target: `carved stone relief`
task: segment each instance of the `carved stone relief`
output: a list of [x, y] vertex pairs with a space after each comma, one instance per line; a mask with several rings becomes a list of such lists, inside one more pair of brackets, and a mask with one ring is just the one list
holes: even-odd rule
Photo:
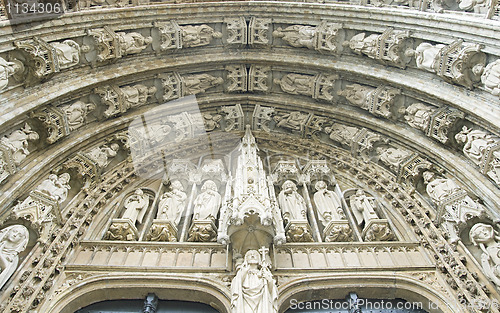
[[82, 101], [78, 101], [71, 104], [65, 105], [60, 107], [60, 109], [65, 115], [69, 130], [72, 131], [77, 129], [86, 124], [88, 114], [95, 109], [95, 105], [92, 103], [85, 103]]
[[270, 33], [271, 19], [251, 17], [248, 27], [248, 45], [268, 45], [270, 41]]
[[328, 74], [309, 75], [293, 73], [289, 73], [284, 75], [281, 79], [274, 79], [274, 83], [280, 86], [282, 91], [290, 94], [310, 96], [315, 99], [321, 99], [329, 101], [333, 100], [335, 92], [334, 87], [335, 81], [340, 77], [337, 75], [326, 75]]
[[205, 46], [208, 45], [216, 38], [221, 38], [222, 34], [216, 31], [211, 27], [205, 24], [199, 25], [190, 25], [180, 26], [174, 21], [167, 22], [155, 22], [154, 24], [160, 36], [160, 50], [164, 51], [172, 49], [176, 49]]
[[228, 132], [230, 131], [237, 130], [243, 130], [244, 128], [244, 120], [245, 116], [241, 106], [240, 104], [237, 104], [233, 106], [225, 106], [221, 108], [221, 112], [225, 114], [224, 119], [225, 123], [225, 127], [224, 130]]
[[4, 59], [0, 57], [0, 91], [7, 88], [7, 87], [9, 83], [9, 78], [13, 76], [17, 73], [22, 72], [24, 68], [23, 64], [17, 60], [13, 62], [11, 61], [7, 61]]
[[223, 21], [226, 25], [226, 43], [229, 44], [246, 45], [248, 40], [248, 30], [246, 21], [244, 17], [239, 17], [237, 18], [227, 18]]
[[157, 90], [155, 86], [150, 87], [140, 84], [135, 84], [137, 85], [118, 87], [120, 86], [114, 85], [104, 86], [95, 88], [94, 91], [101, 99], [101, 103], [107, 106], [107, 109], [103, 113], [106, 118], [109, 118], [126, 112], [130, 109], [147, 104], [148, 100], [155, 95]]
[[479, 245], [482, 253], [481, 256], [481, 263], [483, 270], [486, 275], [495, 285], [500, 286], [500, 274], [498, 270], [500, 266], [500, 237], [497, 232], [493, 227], [493, 226], [482, 223], [476, 223], [470, 230], [469, 234], [471, 242], [475, 245]]
[[342, 28], [342, 25], [337, 23], [331, 23], [324, 21], [317, 26], [297, 25], [292, 25], [285, 28], [278, 27], [273, 33], [273, 36], [277, 38], [281, 38], [293, 47], [305, 47], [312, 50], [316, 50], [321, 52], [336, 53], [338, 44], [338, 35]]
[[486, 90], [491, 93], [491, 94], [500, 98], [500, 60], [496, 60], [496, 61], [488, 64], [485, 68], [479, 67], [473, 68], [476, 74], [481, 74], [481, 82]]
[[401, 94], [401, 90], [386, 86], [380, 86], [376, 88], [355, 84], [348, 85], [342, 90], [337, 92], [337, 94], [346, 98], [350, 104], [357, 106], [373, 114], [387, 118], [391, 118], [393, 109], [392, 108], [395, 104], [396, 97]]
[[29, 239], [29, 233], [27, 228], [22, 225], [13, 225], [0, 230], [0, 289], [4, 286], [9, 278], [13, 275], [16, 270], [19, 261], [18, 254], [25, 250]]
[[12, 132], [8, 135], [3, 136], [0, 140], [0, 152], [2, 152], [2, 157], [0, 158], [4, 163], [6, 168], [11, 171], [16, 169], [26, 157], [30, 154], [29, 145], [30, 142], [38, 140], [39, 136], [37, 132], [33, 131], [29, 124], [25, 123], [24, 128], [19, 129]]

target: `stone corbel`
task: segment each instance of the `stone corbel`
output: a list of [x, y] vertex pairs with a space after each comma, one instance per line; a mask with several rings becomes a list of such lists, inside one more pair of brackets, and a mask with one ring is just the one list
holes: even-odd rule
[[240, 45], [242, 46], [247, 45], [248, 39], [248, 29], [246, 21], [244, 17], [241, 16], [237, 18], [226, 18], [224, 21], [226, 34], [225, 43], [233, 45]]
[[263, 130], [267, 132], [271, 131], [269, 123], [270, 124], [273, 120], [273, 116], [275, 113], [275, 108], [271, 107], [264, 107], [258, 104], [257, 104], [254, 109], [252, 116], [252, 129], [255, 130]]
[[224, 131], [228, 131], [227, 132], [235, 130], [243, 131], [244, 129], [245, 117], [244, 113], [240, 104], [237, 104], [233, 106], [226, 106], [222, 107], [220, 111], [226, 115], [224, 116], [225, 126]]
[[271, 19], [251, 17], [248, 27], [248, 44], [252, 46], [265, 45], [269, 45], [271, 36], [270, 27], [272, 22]]
[[70, 130], [66, 114], [56, 107], [46, 106], [42, 109], [32, 113], [31, 117], [42, 121], [47, 130], [48, 135], [46, 140], [50, 144], [52, 144], [60, 139], [69, 135], [70, 134]]

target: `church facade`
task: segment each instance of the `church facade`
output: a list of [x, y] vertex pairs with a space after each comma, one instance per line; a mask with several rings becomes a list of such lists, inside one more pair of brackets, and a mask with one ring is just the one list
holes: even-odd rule
[[[500, 38], [500, 6], [498, 1], [283, 1], [143, 1], [97, 0], [50, 2], [3, 0], [0, 11], [0, 312], [64, 313], [103, 312], [175, 312], [179, 308], [199, 312], [241, 313], [308, 312], [500, 312]], [[34, 10], [22, 11], [25, 2]]]

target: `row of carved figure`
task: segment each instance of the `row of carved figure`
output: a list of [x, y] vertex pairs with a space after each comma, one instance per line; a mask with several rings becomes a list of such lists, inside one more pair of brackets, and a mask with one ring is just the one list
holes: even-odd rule
[[[461, 0], [444, 2], [439, 0], [432, 0], [428, 1], [420, 0], [413, 1], [407, 0], [369, 0], [355, 1], [323, 0], [318, 0], [319, 3], [339, 3], [343, 4], [350, 3], [354, 5], [360, 5], [382, 7], [398, 7], [410, 8], [415, 10], [436, 12], [441, 13], [445, 11], [448, 13], [455, 11], [468, 12], [472, 12], [488, 18], [496, 19], [500, 18], [498, 11], [499, 4], [495, 1], [475, 0]], [[113, 0], [86, 0], [78, 2], [76, 6], [71, 1], [64, 1], [65, 12], [74, 12], [82, 10], [94, 9], [108, 7], [114, 7], [118, 8], [126, 6], [141, 6], [153, 4], [157, 5], [161, 2], [148, 0], [139, 2], [135, 1]], [[0, 10], [0, 20], [8, 18], [5, 10]], [[192, 0], [179, 1], [181, 2], [190, 3]], [[28, 15], [32, 12], [28, 12], [23, 15]], [[23, 3], [18, 1], [14, 2]]]
[[[341, 46], [349, 47], [354, 53], [367, 56], [384, 64], [405, 68], [414, 58], [416, 67], [436, 74], [447, 81], [471, 89], [475, 86], [479, 86], [496, 96], [500, 96], [500, 60], [494, 61], [486, 65], [487, 54], [481, 52], [482, 46], [457, 40], [447, 45], [422, 42], [416, 48], [409, 32], [389, 28], [381, 34], [372, 34], [360, 33], [341, 43], [339, 34], [342, 30], [342, 25], [322, 21], [318, 26], [294, 25], [283, 28], [279, 27], [271, 34], [271, 24], [269, 20], [252, 18], [248, 25], [244, 17], [225, 22], [229, 37], [224, 39], [229, 44], [248, 44], [255, 45], [270, 44], [272, 35], [294, 47], [301, 47], [331, 53], [338, 53]], [[80, 46], [76, 41], [68, 39], [62, 42], [54, 42], [48, 43], [39, 38], [25, 41], [15, 42], [17, 48], [8, 61], [0, 57], [0, 90], [7, 88], [11, 76], [23, 82], [27, 79], [28, 85], [45, 78], [64, 69], [88, 62], [101, 62], [118, 59], [124, 56], [140, 53], [152, 44], [154, 48], [161, 51], [209, 45], [214, 38], [221, 38], [222, 34], [205, 24], [180, 26], [174, 21], [169, 22], [157, 22], [152, 31], [148, 30], [153, 36], [145, 36], [139, 32], [115, 32], [107, 27], [89, 30], [87, 34], [92, 40], [93, 44]], [[46, 52], [42, 58], [40, 51]]]

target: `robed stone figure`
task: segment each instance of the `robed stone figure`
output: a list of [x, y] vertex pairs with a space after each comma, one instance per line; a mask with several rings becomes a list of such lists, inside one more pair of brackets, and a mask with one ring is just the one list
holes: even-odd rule
[[15, 271], [19, 262], [18, 254], [25, 250], [29, 239], [29, 233], [27, 228], [22, 225], [12, 225], [0, 231], [0, 288], [2, 288]]
[[375, 199], [366, 195], [362, 189], [358, 189], [355, 194], [350, 197], [350, 201], [353, 213], [359, 226], [364, 222], [364, 226], [368, 225], [371, 220], [380, 219], [375, 211]]
[[292, 181], [288, 180], [283, 183], [281, 192], [279, 193], [278, 198], [279, 205], [282, 211], [283, 217], [287, 222], [292, 221], [307, 221], [307, 210], [305, 202], [302, 196], [297, 192], [297, 187]]
[[207, 180], [203, 185], [201, 189], [202, 192], [198, 195], [194, 202], [194, 213], [193, 220], [208, 220], [215, 221], [221, 204], [221, 196], [218, 191], [216, 183], [211, 180]]
[[318, 181], [315, 185], [315, 189], [318, 191], [314, 195], [314, 200], [317, 209], [318, 217], [322, 224], [326, 227], [330, 221], [338, 221], [346, 219], [343, 211], [340, 198], [335, 192], [328, 190], [326, 182], [322, 181]]
[[124, 205], [126, 209], [123, 214], [122, 219], [129, 219], [133, 224], [137, 223], [141, 224], [144, 217], [149, 206], [149, 196], [144, 193], [142, 189], [137, 189], [134, 194], [128, 197], [125, 201]]
[[178, 225], [182, 215], [184, 209], [187, 196], [184, 190], [183, 186], [181, 182], [176, 180], [171, 183], [171, 191], [166, 192], [162, 195], [160, 199], [158, 208], [157, 219], [162, 220], [170, 220], [176, 226]]
[[278, 312], [277, 300], [278, 294], [276, 284], [268, 267], [267, 262], [261, 260], [258, 250], [249, 250], [245, 255], [244, 262], [238, 268], [236, 275], [231, 284], [231, 313], [273, 313]]

